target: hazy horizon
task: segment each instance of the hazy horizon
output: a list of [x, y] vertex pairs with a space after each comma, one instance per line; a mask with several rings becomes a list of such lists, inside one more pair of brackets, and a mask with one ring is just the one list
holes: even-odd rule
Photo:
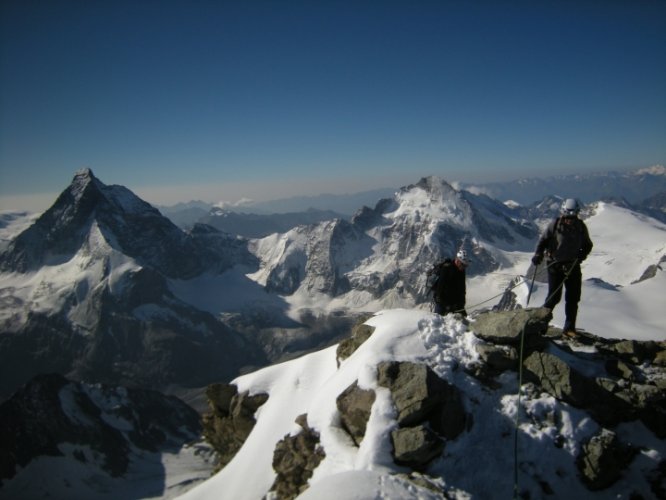
[[[439, 173], [429, 173], [413, 177], [409, 174], [392, 178], [384, 177], [374, 179], [361, 176], [357, 179], [349, 179], [314, 182], [308, 179], [296, 180], [273, 181], [264, 183], [233, 183], [222, 185], [157, 186], [153, 187], [147, 186], [134, 188], [130, 185], [120, 183], [142, 199], [155, 206], [171, 207], [178, 204], [199, 201], [213, 205], [248, 205], [302, 197], [316, 197], [330, 195], [352, 195], [369, 191], [403, 187], [418, 182], [421, 178], [433, 175], [440, 177], [456, 187], [462, 184], [482, 185], [497, 182], [510, 182], [522, 179], [541, 179], [561, 175], [571, 175], [581, 173], [576, 171], [562, 171], [547, 175], [503, 176], [489, 177], [485, 179], [455, 179]], [[58, 192], [10, 196], [0, 196], [0, 212], [22, 211], [39, 212], [46, 210], [53, 204], [61, 192], [67, 188], [76, 171], [74, 171]], [[634, 168], [597, 170], [582, 173], [632, 172], [641, 168], [660, 167], [659, 164]], [[91, 169], [103, 184], [112, 185]]]

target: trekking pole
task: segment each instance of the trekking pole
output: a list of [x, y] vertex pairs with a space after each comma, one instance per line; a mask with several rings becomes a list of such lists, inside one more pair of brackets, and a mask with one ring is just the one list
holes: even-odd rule
[[529, 304], [532, 293], [537, 273], [538, 267], [536, 264], [534, 267], [534, 271], [529, 289], [529, 290], [526, 303], [526, 308]]

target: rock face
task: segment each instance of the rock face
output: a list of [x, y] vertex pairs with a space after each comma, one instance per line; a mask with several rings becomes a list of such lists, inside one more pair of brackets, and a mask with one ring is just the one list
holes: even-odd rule
[[[0, 483], [13, 478], [19, 470], [28, 467], [33, 460], [44, 457], [63, 457], [63, 462], [53, 462], [52, 474], [63, 474], [63, 480], [73, 480], [68, 476], [72, 461], [87, 465], [93, 474], [121, 477], [141, 469], [142, 455], [164, 451], [175, 451], [185, 444], [198, 438], [201, 431], [200, 417], [193, 409], [174, 397], [169, 397], [153, 391], [70, 382], [59, 374], [37, 376], [0, 406]], [[163, 483], [153, 495], [161, 494]]]

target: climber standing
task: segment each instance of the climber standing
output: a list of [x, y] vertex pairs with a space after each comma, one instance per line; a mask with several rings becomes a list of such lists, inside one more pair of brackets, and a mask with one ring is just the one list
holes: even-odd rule
[[552, 310], [560, 302], [563, 288], [565, 288], [565, 321], [562, 334], [572, 337], [576, 336], [576, 320], [579, 302], [581, 297], [582, 275], [580, 265], [588, 256], [593, 246], [586, 225], [578, 216], [581, 208], [575, 199], [566, 199], [562, 204], [560, 216], [553, 220], [539, 239], [532, 262], [537, 267], [542, 261], [545, 254], [548, 267], [548, 295], [543, 306]]
[[469, 263], [469, 259], [465, 250], [459, 250], [456, 255], [455, 259], [448, 258], [435, 266], [430, 274], [435, 277], [431, 287], [433, 295], [434, 308], [434, 312], [443, 315], [450, 313], [459, 313], [466, 317], [465, 305], [466, 299], [466, 269]]

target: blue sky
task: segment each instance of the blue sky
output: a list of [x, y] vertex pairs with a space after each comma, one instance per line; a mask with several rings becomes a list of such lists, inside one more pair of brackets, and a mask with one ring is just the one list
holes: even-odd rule
[[292, 1], [2, 0], [0, 24], [0, 209], [50, 204], [79, 168], [90, 167], [104, 183], [125, 185], [152, 203], [172, 203], [198, 198], [207, 201], [278, 198], [292, 195], [358, 191], [413, 182], [432, 173], [451, 180], [482, 181], [575, 172], [627, 169], [666, 163], [666, 2], [634, 0], [484, 1]]

